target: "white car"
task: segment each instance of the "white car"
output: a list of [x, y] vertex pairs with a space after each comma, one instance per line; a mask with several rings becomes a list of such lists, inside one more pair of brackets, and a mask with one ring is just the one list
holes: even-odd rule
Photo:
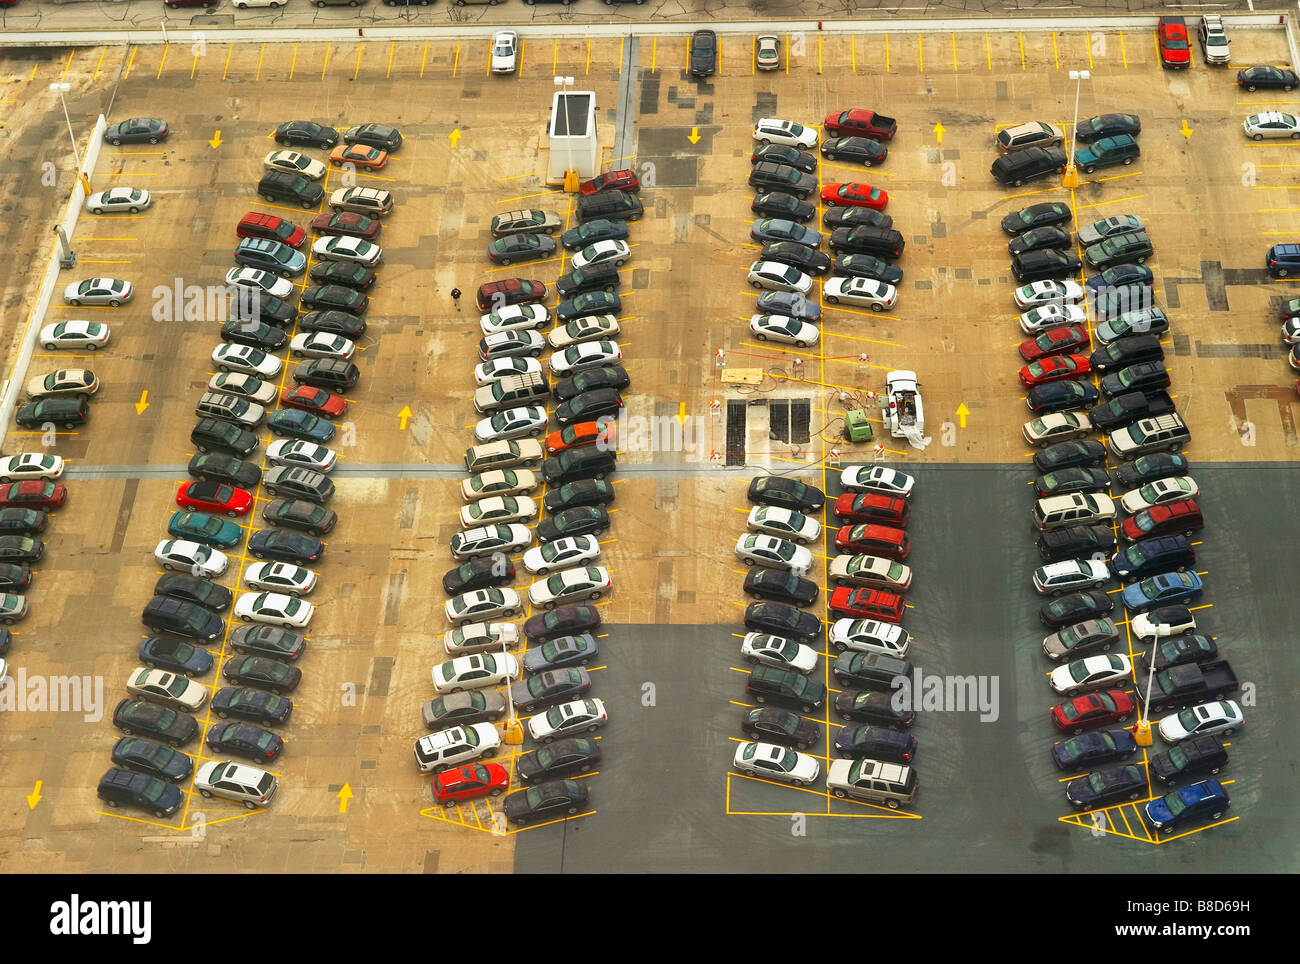
[[905, 499], [909, 498], [915, 486], [915, 477], [887, 466], [878, 466], [857, 465], [844, 468], [840, 475], [841, 487], [852, 492], [874, 492]]
[[836, 651], [842, 653], [848, 650], [859, 652], [873, 652], [898, 658], [906, 658], [913, 637], [899, 625], [876, 620], [839, 618], [833, 623], [828, 637], [831, 645]]
[[545, 340], [540, 333], [534, 330], [511, 329], [513, 330], [498, 331], [484, 337], [479, 343], [478, 350], [480, 361], [488, 361], [492, 359], [522, 356], [538, 357], [546, 346]]
[[1127, 655], [1119, 654], [1101, 654], [1074, 660], [1051, 671], [1048, 682], [1055, 693], [1069, 697], [1073, 697], [1090, 690], [1120, 684], [1131, 679], [1132, 666]]
[[1059, 595], [1066, 592], [1086, 589], [1106, 582], [1112, 577], [1106, 561], [1089, 559], [1073, 559], [1047, 564], [1035, 570], [1032, 577], [1034, 587], [1042, 595]]
[[312, 245], [312, 254], [320, 260], [353, 263], [369, 268], [375, 267], [382, 260], [382, 249], [371, 242], [352, 236], [327, 236], [319, 237]]
[[1288, 345], [1300, 344], [1300, 318], [1293, 317], [1288, 319], [1282, 326], [1281, 331], [1281, 336], [1284, 343]]
[[818, 141], [817, 129], [793, 122], [775, 118], [761, 118], [756, 124], [753, 133], [753, 139], [761, 144], [780, 144], [803, 149], [815, 147]]
[[1207, 64], [1227, 64], [1231, 61], [1230, 46], [1223, 25], [1221, 16], [1217, 14], [1207, 14], [1202, 16], [1198, 31], [1203, 51], [1204, 59]]
[[549, 362], [550, 371], [557, 376], [568, 376], [584, 369], [614, 364], [622, 359], [621, 350], [617, 342], [606, 339], [578, 343], [552, 355]]
[[492, 724], [480, 722], [446, 729], [419, 738], [416, 742], [414, 753], [417, 765], [421, 772], [435, 772], [462, 765], [477, 759], [493, 757], [502, 743], [500, 735]]
[[522, 557], [522, 563], [527, 571], [534, 574], [543, 575], [553, 571], [579, 565], [597, 559], [601, 553], [599, 543], [596, 537], [591, 535], [581, 535], [557, 539], [529, 549]]
[[1154, 506], [1195, 497], [1199, 491], [1197, 483], [1189, 476], [1180, 476], [1157, 480], [1125, 493], [1120, 500], [1122, 509], [1131, 515]]
[[44, 326], [39, 333], [38, 342], [47, 350], [71, 349], [95, 351], [108, 345], [111, 338], [110, 327], [103, 323], [84, 320], [70, 320]]
[[517, 624], [505, 622], [491, 622], [489, 623], [463, 623], [445, 633], [443, 637], [444, 649], [450, 654], [455, 655], [478, 652], [486, 650], [498, 651], [517, 648], [519, 640], [519, 630]]
[[294, 283], [263, 270], [246, 267], [234, 267], [226, 274], [225, 281], [227, 285], [243, 288], [256, 293], [265, 293], [281, 299], [288, 298], [294, 291]]
[[562, 604], [584, 600], [594, 600], [600, 598], [612, 586], [609, 571], [602, 566], [588, 566], [567, 569], [557, 572], [531, 585], [528, 592], [529, 602], [535, 607], [540, 607], [548, 610]]
[[1092, 425], [1088, 415], [1076, 412], [1049, 413], [1024, 424], [1022, 431], [1023, 436], [1029, 445], [1039, 447], [1064, 440], [1084, 438], [1092, 431]]
[[862, 554], [840, 554], [833, 559], [828, 569], [828, 578], [839, 585], [865, 586], [882, 589], [896, 593], [906, 592], [910, 587], [913, 577], [912, 569], [903, 563], [877, 556]]
[[1195, 736], [1210, 735], [1228, 736], [1245, 725], [1241, 708], [1235, 700], [1221, 700], [1198, 705], [1164, 717], [1158, 724], [1159, 735], [1167, 742], [1173, 744]]
[[517, 438], [523, 436], [539, 437], [544, 432], [550, 416], [543, 406], [531, 405], [513, 408], [498, 412], [476, 423], [474, 429], [474, 438], [477, 443]]
[[508, 588], [491, 588], [462, 593], [444, 602], [444, 611], [447, 619], [453, 626], [466, 622], [480, 621], [499, 616], [512, 617], [522, 612], [522, 603], [519, 595], [515, 590]]
[[531, 717], [528, 722], [528, 733], [534, 741], [545, 744], [551, 743], [558, 738], [581, 732], [593, 733], [606, 724], [608, 718], [605, 705], [601, 699], [585, 699], [563, 703]]
[[1063, 305], [1076, 303], [1083, 300], [1085, 292], [1082, 286], [1071, 280], [1040, 280], [1020, 287], [1014, 292], [1013, 299], [1016, 306], [1022, 311], [1032, 308], [1052, 304]]
[[223, 372], [215, 375], [209, 380], [208, 386], [211, 390], [240, 397], [265, 407], [275, 401], [279, 394], [275, 385], [250, 375], [239, 372]]
[[[1185, 606], [1173, 606], [1153, 609], [1142, 612], [1133, 617], [1130, 623], [1130, 628], [1134, 635], [1143, 640], [1151, 640], [1193, 632], [1196, 628], [1195, 616]], [[1168, 618], [1171, 611], [1178, 614], [1171, 620]]]
[[284, 562], [261, 562], [250, 565], [244, 572], [244, 582], [252, 588], [298, 597], [310, 594], [317, 585], [317, 573], [299, 566]]
[[296, 151], [290, 150], [277, 150], [269, 153], [264, 157], [263, 162], [264, 167], [271, 170], [301, 175], [313, 181], [320, 180], [325, 174], [327, 169], [325, 164]]
[[65, 460], [58, 456], [32, 453], [23, 453], [0, 459], [0, 483], [35, 479], [45, 481], [53, 481], [61, 476], [65, 468]]
[[65, 287], [64, 294], [65, 301], [73, 306], [88, 305], [104, 305], [112, 307], [118, 307], [130, 300], [133, 294], [133, 287], [131, 283], [120, 279], [97, 277], [78, 282], [72, 282]]
[[747, 530], [754, 532], [765, 533], [803, 545], [816, 541], [820, 536], [822, 528], [820, 522], [799, 512], [785, 508], [769, 506], [756, 506], [751, 509], [747, 518]]
[[576, 269], [580, 269], [596, 264], [611, 263], [620, 268], [630, 257], [630, 248], [626, 241], [619, 240], [603, 240], [589, 245], [572, 255], [572, 266]]
[[615, 316], [611, 314], [585, 316], [572, 320], [562, 327], [554, 329], [547, 336], [547, 340], [553, 349], [559, 350], [575, 344], [601, 339], [612, 339], [620, 333], [620, 326]]
[[803, 574], [811, 571], [813, 560], [811, 551], [807, 547], [798, 546], [787, 540], [764, 534], [748, 533], [739, 537], [735, 546], [735, 554], [747, 565], [783, 569], [798, 574]]
[[789, 783], [796, 786], [808, 786], [816, 782], [821, 772], [820, 763], [815, 757], [775, 744], [748, 741], [738, 744], [733, 760], [733, 767], [740, 772], [758, 777]]
[[435, 665], [432, 670], [432, 680], [435, 691], [439, 693], [453, 693], [465, 690], [497, 685], [513, 680], [519, 676], [518, 661], [511, 654], [487, 653], [478, 653], [459, 657]]
[[894, 286], [873, 278], [834, 276], [823, 283], [823, 295], [826, 302], [830, 304], [844, 303], [866, 307], [875, 311], [880, 311], [893, 308], [897, 303], [898, 291]]
[[755, 45], [755, 64], [758, 70], [777, 70], [780, 64], [779, 49], [779, 38], [774, 35], [763, 35], [756, 38]]
[[1020, 315], [1018, 320], [1021, 330], [1028, 335], [1035, 335], [1053, 328], [1077, 324], [1081, 325], [1086, 323], [1086, 316], [1084, 310], [1076, 304], [1047, 304], [1029, 310]]
[[748, 326], [758, 341], [771, 341], [803, 347], [808, 347], [817, 343], [820, 337], [818, 327], [808, 322], [786, 316], [763, 314], [752, 315]]
[[313, 604], [284, 593], [272, 592], [248, 592], [240, 595], [235, 604], [233, 614], [243, 622], [254, 622], [280, 626], [290, 629], [305, 628], [311, 622], [315, 608]]
[[773, 261], [756, 261], [751, 266], [748, 273], [748, 279], [752, 286], [758, 289], [808, 294], [812, 287], [813, 281], [809, 275], [792, 266]]
[[526, 469], [507, 469], [503, 470], [493, 470], [473, 475], [461, 482], [462, 497], [467, 501], [477, 501], [493, 496], [502, 496], [533, 493], [539, 484], [535, 473]]
[[535, 357], [514, 356], [495, 358], [477, 365], [474, 372], [476, 386], [483, 386], [510, 376], [521, 374], [541, 373], [541, 362]]
[[330, 358], [351, 359], [355, 351], [355, 342], [341, 335], [323, 331], [307, 331], [295, 335], [290, 344], [290, 353], [295, 357]]
[[1248, 116], [1243, 123], [1245, 135], [1256, 141], [1260, 141], [1266, 138], [1281, 138], [1300, 139], [1300, 118], [1293, 114], [1279, 111], [1269, 111]]
[[207, 687], [184, 676], [161, 670], [137, 667], [128, 678], [126, 689], [132, 695], [174, 709], [192, 712], [199, 710], [206, 702], [209, 692]]
[[784, 669], [792, 669], [804, 675], [811, 673], [816, 669], [818, 662], [818, 652], [811, 647], [780, 636], [752, 632], [746, 634], [742, 642], [741, 655], [749, 662], [755, 664], [760, 663]]
[[491, 55], [491, 71], [495, 74], [512, 74], [516, 71], [519, 46], [519, 41], [517, 33], [511, 30], [504, 30], [494, 33], [492, 42]]
[[93, 194], [87, 198], [86, 207], [92, 213], [97, 214], [138, 213], [150, 207], [152, 203], [151, 193], [146, 190], [127, 187], [117, 187]]
[[463, 529], [471, 529], [498, 523], [527, 522], [537, 517], [538, 507], [534, 499], [524, 496], [491, 496], [464, 506], [459, 510], [459, 519]]
[[533, 539], [531, 530], [519, 523], [489, 525], [466, 530], [452, 535], [449, 541], [449, 549], [456, 560], [463, 560], [492, 555], [497, 552], [510, 553], [530, 545]]
[[200, 543], [184, 540], [165, 540], [158, 543], [154, 551], [154, 557], [164, 570], [185, 572], [200, 578], [212, 578], [221, 576], [228, 568], [229, 560], [226, 555], [211, 547]]
[[233, 0], [233, 6], [239, 9], [256, 8], [264, 8], [277, 9], [285, 4], [288, 0]]
[[228, 343], [222, 343], [212, 350], [211, 360], [218, 369], [224, 372], [236, 371], [268, 379], [279, 375], [283, 366], [281, 359], [256, 348], [247, 345]]
[[337, 453], [327, 447], [303, 440], [287, 438], [270, 443], [266, 451], [266, 459], [273, 465], [283, 465], [307, 468], [317, 472], [328, 473], [337, 465]]
[[205, 798], [216, 796], [238, 801], [250, 810], [267, 806], [275, 796], [278, 786], [276, 776], [259, 768], [230, 761], [206, 762], [198, 768], [194, 776], [194, 788]]
[[550, 313], [545, 306], [535, 303], [508, 305], [480, 317], [480, 327], [484, 336], [490, 335], [496, 332], [518, 329], [543, 329], [551, 323]]

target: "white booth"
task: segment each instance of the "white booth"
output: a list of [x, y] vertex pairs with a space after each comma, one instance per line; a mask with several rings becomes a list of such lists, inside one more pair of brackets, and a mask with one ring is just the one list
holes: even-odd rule
[[549, 165], [547, 183], [551, 185], [564, 184], [566, 171], [576, 171], [577, 180], [588, 180], [599, 173], [600, 153], [596, 124], [595, 93], [590, 91], [555, 91], [548, 134], [549, 146]]

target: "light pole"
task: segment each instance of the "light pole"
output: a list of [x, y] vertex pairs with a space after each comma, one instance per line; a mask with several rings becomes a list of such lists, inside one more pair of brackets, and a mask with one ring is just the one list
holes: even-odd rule
[[80, 174], [81, 166], [79, 154], [64, 94], [70, 91], [71, 87], [70, 83], [56, 83], [49, 84], [51, 90], [58, 93], [64, 113], [78, 171]]
[[577, 190], [578, 182], [578, 177], [575, 171], [571, 179], [569, 173], [573, 165], [572, 142], [572, 133], [570, 120], [568, 95], [569, 89], [574, 83], [574, 77], [568, 76], [554, 76], [554, 83], [561, 93], [561, 99], [564, 119], [566, 144], [565, 173], [565, 190], [571, 193]]
[[1068, 154], [1066, 171], [1063, 177], [1062, 187], [1075, 188], [1079, 183], [1077, 168], [1075, 162], [1075, 150], [1077, 138], [1077, 131], [1079, 102], [1082, 82], [1090, 79], [1090, 70], [1069, 70], [1069, 79], [1076, 82], [1076, 95], [1073, 122], [1071, 130], [1070, 148]]

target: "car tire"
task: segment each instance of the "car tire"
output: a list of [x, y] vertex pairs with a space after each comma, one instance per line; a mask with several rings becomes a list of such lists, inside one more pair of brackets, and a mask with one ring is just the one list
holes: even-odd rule
[[1096, 170], [1096, 166], [1088, 166], [1084, 168], [1084, 172], [1088, 174], [1094, 173]]
[[900, 805], [899, 801], [895, 799], [888, 799], [885, 801], [887, 807], [891, 809], [898, 809]]
[[115, 146], [121, 146], [122, 142], [119, 138], [110, 139], [110, 143]]

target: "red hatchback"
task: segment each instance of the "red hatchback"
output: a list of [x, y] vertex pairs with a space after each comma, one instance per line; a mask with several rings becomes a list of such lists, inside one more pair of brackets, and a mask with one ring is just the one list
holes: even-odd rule
[[615, 444], [616, 432], [614, 419], [609, 419], [603, 426], [595, 421], [575, 423], [549, 434], [546, 440], [546, 450], [548, 454], [556, 454], [570, 448], [600, 443], [606, 450], [612, 450]]
[[307, 385], [299, 385], [295, 387], [284, 389], [280, 397], [280, 404], [287, 406], [305, 410], [327, 418], [341, 417], [347, 410], [348, 402], [340, 396], [323, 389]]
[[1078, 354], [1053, 355], [1034, 361], [1020, 369], [1019, 378], [1023, 385], [1030, 387], [1058, 380], [1083, 378], [1091, 374], [1091, 363], [1087, 356]]
[[630, 191], [639, 191], [639, 181], [634, 171], [627, 169], [623, 169], [605, 173], [580, 184], [579, 191], [581, 195], [588, 196], [611, 190]]
[[832, 593], [829, 605], [831, 611], [840, 616], [853, 619], [876, 619], [894, 623], [901, 622], [904, 609], [904, 602], [902, 597], [896, 594], [874, 589], [840, 586]]
[[1053, 725], [1060, 731], [1076, 734], [1126, 720], [1134, 711], [1134, 702], [1123, 690], [1112, 689], [1078, 697], [1053, 707], [1049, 713]]
[[883, 190], [861, 182], [830, 183], [821, 190], [821, 201], [828, 206], [866, 207], [876, 210], [882, 210], [888, 205], [888, 194]]
[[0, 508], [10, 507], [40, 509], [51, 511], [61, 506], [66, 502], [67, 488], [61, 483], [34, 481], [26, 481], [0, 485]]
[[540, 281], [518, 278], [509, 278], [481, 285], [478, 290], [476, 303], [480, 311], [493, 311], [511, 305], [544, 301], [547, 296], [546, 285]]
[[236, 227], [237, 236], [244, 238], [263, 238], [281, 242], [296, 248], [302, 245], [306, 238], [306, 232], [300, 227], [282, 218], [257, 212], [249, 212], [242, 217]]
[[1066, 327], [1054, 328], [1043, 332], [1034, 338], [1023, 341], [1019, 347], [1019, 353], [1026, 362], [1032, 362], [1049, 356], [1088, 348], [1090, 344], [1090, 337], [1086, 329], [1078, 324]]
[[458, 801], [487, 796], [497, 797], [504, 793], [509, 787], [509, 775], [502, 765], [494, 763], [476, 763], [438, 773], [431, 781], [434, 798], [448, 808], [455, 806]]
[[245, 515], [253, 505], [253, 497], [250, 492], [224, 483], [213, 481], [195, 481], [181, 484], [177, 492], [176, 503], [182, 508], [234, 517]]
[[326, 212], [316, 216], [310, 223], [311, 230], [319, 234], [343, 235], [372, 240], [379, 234], [382, 226], [379, 220], [354, 212]]
[[1155, 536], [1178, 534], [1190, 535], [1203, 527], [1203, 516], [1196, 501], [1192, 498], [1154, 506], [1127, 517], [1122, 524], [1122, 532], [1125, 539], [1135, 541]]

